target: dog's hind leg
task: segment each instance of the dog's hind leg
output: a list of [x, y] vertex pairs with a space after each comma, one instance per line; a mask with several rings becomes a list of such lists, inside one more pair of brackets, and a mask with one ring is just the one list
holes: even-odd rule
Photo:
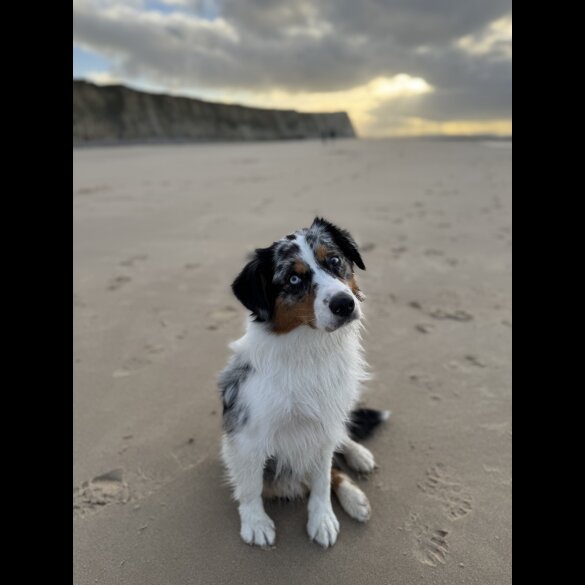
[[369, 519], [371, 512], [370, 504], [366, 495], [359, 488], [348, 476], [338, 469], [332, 467], [331, 474], [331, 483], [332, 489], [338, 499], [341, 506], [349, 516], [360, 522], [365, 522]]
[[373, 454], [366, 448], [348, 437], [344, 442], [339, 452], [343, 455], [349, 467], [353, 470], [362, 473], [369, 473], [373, 471], [376, 465]]
[[352, 411], [347, 426], [347, 436], [340, 448], [338, 452], [343, 455], [349, 467], [354, 470], [361, 473], [369, 473], [374, 470], [375, 466], [374, 458], [371, 452], [356, 441], [368, 438], [381, 423], [388, 420], [390, 416], [390, 411], [382, 411], [362, 408]]

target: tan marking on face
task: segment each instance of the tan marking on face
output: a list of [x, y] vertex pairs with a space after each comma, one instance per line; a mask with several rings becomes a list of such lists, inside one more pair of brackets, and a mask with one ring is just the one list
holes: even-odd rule
[[314, 309], [315, 295], [312, 291], [299, 302], [291, 305], [286, 303], [280, 298], [276, 299], [274, 316], [272, 325], [274, 333], [283, 334], [289, 332], [301, 325], [308, 325], [313, 328], [315, 318]]
[[328, 248], [324, 245], [320, 245], [316, 247], [315, 251], [315, 255], [316, 259], [320, 262], [324, 262], [327, 258], [330, 252]]
[[308, 266], [303, 262], [299, 260], [296, 260], [293, 266], [293, 270], [298, 274], [304, 274], [308, 272]]
[[347, 282], [348, 286], [349, 286], [353, 293], [359, 301], [363, 301], [365, 297], [364, 295], [359, 288], [355, 275], [352, 275], [350, 279]]
[[331, 470], [331, 485], [334, 490], [338, 488], [342, 482], [343, 483], [347, 479], [344, 473], [337, 469], [333, 468]]

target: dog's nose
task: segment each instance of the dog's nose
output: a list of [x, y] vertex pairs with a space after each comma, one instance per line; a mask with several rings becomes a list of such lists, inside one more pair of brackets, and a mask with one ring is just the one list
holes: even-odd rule
[[330, 299], [329, 307], [332, 313], [338, 316], [343, 317], [347, 317], [351, 315], [355, 307], [355, 303], [352, 297], [345, 293], [337, 293]]

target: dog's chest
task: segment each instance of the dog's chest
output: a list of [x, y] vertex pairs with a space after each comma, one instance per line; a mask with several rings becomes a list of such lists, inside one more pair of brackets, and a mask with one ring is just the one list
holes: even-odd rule
[[364, 375], [358, 336], [356, 330], [348, 329], [337, 333], [325, 334], [306, 328], [300, 328], [285, 336], [266, 335], [261, 328], [251, 325], [247, 335], [234, 347], [243, 351], [242, 360], [250, 363], [250, 374], [245, 383], [241, 396], [249, 416], [247, 428], [251, 434], [269, 443], [288, 437], [295, 443], [305, 443], [302, 437], [319, 437], [337, 435], [345, 429], [345, 422], [358, 397], [359, 385]]
[[267, 384], [263, 384], [264, 388], [270, 395], [261, 408], [273, 425], [277, 425], [282, 430], [290, 428], [298, 430], [305, 426], [311, 428], [337, 424], [344, 420], [353, 404], [357, 393], [358, 382], [349, 365], [333, 361], [324, 364], [298, 365], [279, 369], [279, 376], [274, 376]]

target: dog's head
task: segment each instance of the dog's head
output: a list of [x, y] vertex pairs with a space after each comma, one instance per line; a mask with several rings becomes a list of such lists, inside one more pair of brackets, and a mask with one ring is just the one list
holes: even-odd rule
[[358, 287], [354, 272], [354, 265], [365, 271], [365, 266], [352, 236], [346, 231], [321, 218], [315, 218], [310, 228], [305, 228], [287, 236], [267, 248], [257, 249], [248, 263], [232, 284], [234, 294], [244, 306], [250, 310], [257, 321], [266, 322], [274, 333], [287, 333], [302, 325], [331, 332], [361, 317], [359, 302], [364, 298]]

